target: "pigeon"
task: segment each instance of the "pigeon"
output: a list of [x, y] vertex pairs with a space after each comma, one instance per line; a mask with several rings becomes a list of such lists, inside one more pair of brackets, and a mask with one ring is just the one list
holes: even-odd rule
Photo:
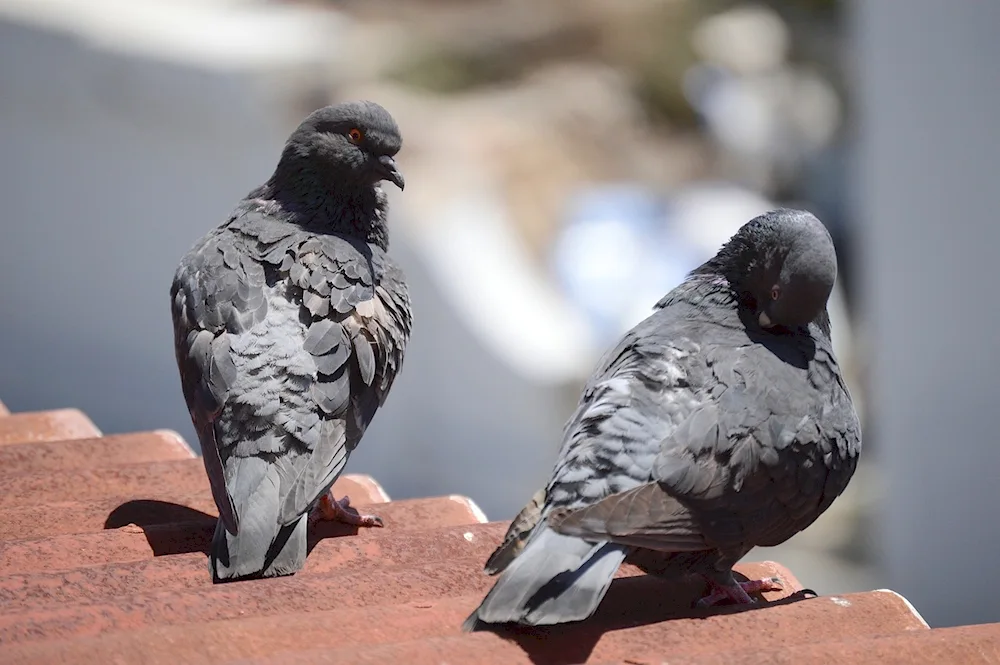
[[563, 441], [551, 478], [513, 521], [504, 540], [486, 564], [486, 572], [499, 576], [491, 590], [462, 626], [468, 632], [498, 624], [551, 625], [585, 620], [597, 609], [621, 563], [626, 560], [665, 578], [694, 573], [707, 580], [710, 592], [701, 603], [754, 603], [749, 594], [782, 588], [778, 579], [736, 582], [731, 567], [754, 546], [776, 546], [810, 525], [844, 491], [854, 472], [861, 449], [861, 427], [832, 349], [827, 303], [837, 276], [836, 252], [826, 227], [808, 212], [780, 208], [748, 221], [718, 252], [657, 303], [652, 314], [628, 332], [603, 358], [585, 386], [579, 405], [565, 427]]
[[381, 183], [386, 180], [403, 189], [405, 183], [394, 159], [402, 144], [397, 124], [386, 110], [374, 102], [348, 102], [319, 109], [308, 116], [288, 138], [272, 177], [242, 200], [226, 222], [202, 238], [181, 260], [171, 287], [175, 350], [184, 397], [202, 448], [204, 462], [219, 516], [208, 561], [214, 582], [292, 574], [303, 567], [307, 551], [307, 526], [312, 515], [360, 526], [382, 526], [380, 518], [351, 510], [348, 496], [337, 501], [329, 492], [386, 397], [402, 364], [412, 322], [410, 298], [403, 273], [388, 255], [387, 198]]

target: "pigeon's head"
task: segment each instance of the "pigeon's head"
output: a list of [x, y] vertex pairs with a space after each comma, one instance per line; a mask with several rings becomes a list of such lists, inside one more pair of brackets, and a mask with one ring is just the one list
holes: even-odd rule
[[743, 226], [717, 255], [731, 284], [744, 295], [743, 301], [750, 309], [761, 328], [794, 328], [807, 325], [824, 313], [837, 276], [836, 252], [829, 232], [816, 217], [805, 211], [778, 209], [757, 217]]
[[292, 134], [286, 144], [279, 167], [291, 170], [309, 169], [318, 173], [324, 181], [341, 186], [371, 187], [383, 180], [391, 182], [402, 190], [405, 182], [394, 159], [403, 144], [400, 131], [393, 117], [379, 104], [367, 100], [333, 105], [316, 110], [306, 118]]

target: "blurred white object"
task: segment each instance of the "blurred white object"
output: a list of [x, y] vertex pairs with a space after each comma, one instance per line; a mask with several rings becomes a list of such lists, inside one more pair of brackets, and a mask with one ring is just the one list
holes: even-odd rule
[[535, 267], [506, 219], [503, 199], [495, 189], [483, 182], [479, 186], [456, 188], [450, 200], [443, 201], [436, 211], [437, 223], [426, 225], [423, 232], [414, 236], [427, 262], [427, 267], [436, 284], [463, 314], [463, 318], [490, 350], [530, 381], [549, 385], [578, 380], [594, 353], [588, 329], [577, 313], [553, 287], [550, 280]]
[[340, 14], [303, 5], [285, 4], [278, 5], [242, 0], [93, 0], [83, 3], [72, 0], [0, 0], [0, 17], [74, 35], [97, 48], [153, 58], [164, 58], [201, 67], [236, 69], [277, 69], [300, 66], [305, 62], [319, 64], [336, 56], [341, 39], [336, 38], [338, 32], [346, 33], [349, 21]]
[[788, 28], [782, 18], [773, 10], [763, 5], [742, 5], [705, 19], [693, 32], [691, 40], [695, 53], [704, 60], [721, 66], [743, 75], [758, 74], [772, 70], [784, 62], [790, 43]]

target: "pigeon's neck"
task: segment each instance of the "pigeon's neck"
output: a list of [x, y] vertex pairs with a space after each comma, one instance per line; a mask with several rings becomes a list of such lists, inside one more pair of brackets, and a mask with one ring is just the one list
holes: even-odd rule
[[686, 312], [689, 317], [704, 320], [710, 320], [721, 325], [741, 327], [739, 316], [740, 297], [724, 276], [707, 274], [692, 274], [679, 286], [671, 291], [658, 302], [655, 307], [661, 309], [669, 306], [677, 313]]
[[711, 278], [720, 277], [735, 285], [744, 282], [764, 257], [758, 257], [757, 247], [744, 233], [738, 233], [725, 244], [716, 255], [698, 267], [691, 271], [691, 277]]
[[275, 202], [282, 216], [288, 221], [310, 231], [354, 237], [375, 245], [386, 251], [388, 247], [388, 230], [386, 221], [388, 208], [387, 196], [379, 185], [349, 186], [320, 182], [320, 178], [306, 176], [299, 172], [293, 177], [284, 177], [278, 172], [266, 183], [249, 194], [248, 199], [261, 199]]
[[828, 310], [825, 306], [811, 323], [817, 327], [821, 335], [827, 340], [832, 340], [832, 324], [829, 315]]

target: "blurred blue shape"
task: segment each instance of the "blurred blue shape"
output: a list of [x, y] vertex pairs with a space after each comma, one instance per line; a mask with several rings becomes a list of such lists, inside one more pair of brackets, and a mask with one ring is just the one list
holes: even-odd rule
[[621, 183], [606, 185], [594, 185], [578, 191], [569, 200], [561, 231], [554, 244], [552, 258], [553, 271], [558, 282], [571, 301], [581, 310], [592, 327], [595, 339], [602, 347], [610, 344], [625, 330], [647, 316], [658, 299], [683, 279], [687, 271], [695, 265], [694, 249], [676, 234], [670, 223], [670, 207], [667, 202], [650, 190], [638, 184]]

